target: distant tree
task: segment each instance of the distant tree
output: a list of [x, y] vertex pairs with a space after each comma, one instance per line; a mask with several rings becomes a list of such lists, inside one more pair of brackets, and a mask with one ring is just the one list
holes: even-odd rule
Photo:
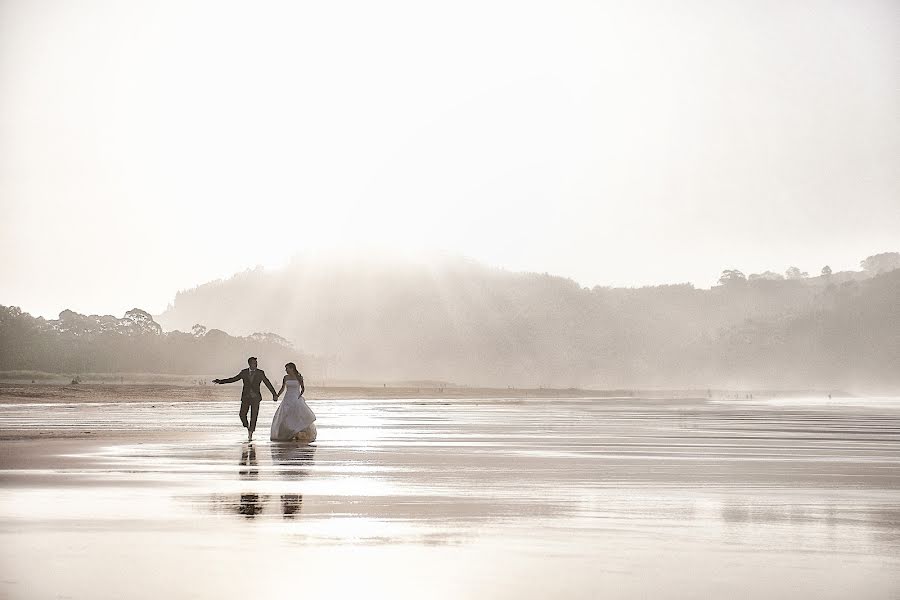
[[17, 306], [11, 306], [7, 307], [2, 307], [2, 310], [0, 310], [0, 323], [5, 319], [15, 320], [21, 318], [23, 315], [21, 308]]
[[887, 252], [870, 256], [860, 262], [860, 266], [867, 272], [874, 275], [900, 269], [900, 252]]
[[727, 270], [723, 270], [718, 282], [721, 285], [731, 285], [745, 283], [747, 279], [744, 273], [736, 269], [729, 269]]
[[227, 340], [231, 337], [225, 332], [219, 329], [214, 328], [207, 331], [205, 338], [212, 341], [220, 341]]
[[111, 315], [105, 315], [101, 316], [93, 315], [91, 316], [98, 324], [101, 332], [115, 332], [120, 320]]
[[748, 279], [752, 281], [759, 280], [784, 280], [784, 276], [778, 273], [773, 272], [768, 270], [764, 272], [759, 274], [751, 274]]
[[138, 335], [145, 334], [159, 335], [163, 332], [160, 325], [154, 321], [152, 315], [141, 309], [135, 308], [126, 312], [124, 316], [120, 321], [120, 325], [129, 333]]
[[808, 277], [808, 273], [801, 270], [793, 265], [786, 270], [785, 275], [786, 279], [792, 280], [796, 280], [803, 279]]
[[827, 265], [823, 267], [821, 271], [821, 275], [825, 277], [830, 277], [832, 274], [832, 269]]
[[277, 334], [270, 332], [263, 333], [257, 332], [250, 335], [249, 339], [255, 342], [269, 343], [288, 348], [292, 347], [292, 344], [285, 338]]
[[100, 330], [100, 324], [98, 318], [93, 318], [73, 311], [69, 309], [65, 309], [60, 313], [57, 321], [53, 322], [54, 329], [60, 332], [66, 333], [75, 336], [82, 336], [94, 333]]
[[194, 324], [191, 330], [191, 334], [195, 337], [202, 337], [207, 334], [207, 329], [204, 325], [200, 324]]

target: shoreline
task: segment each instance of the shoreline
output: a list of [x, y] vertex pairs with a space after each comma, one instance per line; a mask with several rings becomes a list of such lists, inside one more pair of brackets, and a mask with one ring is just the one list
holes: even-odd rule
[[[624, 398], [665, 398], [669, 400], [690, 399], [743, 399], [821, 397], [829, 396], [851, 398], [856, 396], [843, 390], [825, 389], [689, 389], [635, 388], [625, 389], [543, 388], [444, 386], [386, 385], [381, 386], [359, 385], [307, 386], [307, 394], [311, 397], [326, 399], [346, 398], [375, 399], [467, 399], [488, 398], [495, 399], [566, 398], [601, 399]], [[235, 385], [226, 385], [187, 383], [82, 382], [77, 384], [56, 382], [0, 380], [0, 403], [37, 403], [49, 401], [76, 402], [95, 402], [101, 400], [124, 402], [149, 401], [209, 401], [233, 399]]]

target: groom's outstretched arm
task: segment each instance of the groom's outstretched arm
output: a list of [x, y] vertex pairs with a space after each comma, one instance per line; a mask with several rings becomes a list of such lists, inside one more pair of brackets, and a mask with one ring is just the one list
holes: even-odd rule
[[235, 382], [241, 379], [241, 373], [239, 373], [231, 378], [223, 379], [217, 379], [213, 380], [214, 383], [221, 384], [226, 384]]

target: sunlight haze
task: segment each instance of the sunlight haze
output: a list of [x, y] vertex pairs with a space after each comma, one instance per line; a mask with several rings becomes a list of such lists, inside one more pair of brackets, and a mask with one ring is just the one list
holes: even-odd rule
[[807, 271], [855, 269], [865, 256], [900, 247], [900, 72], [896, 67], [900, 17], [896, 2], [475, 2], [433, 3], [41, 2], [7, 1], [0, 4], [0, 246], [4, 302], [49, 317], [66, 307], [88, 313], [116, 313], [138, 306], [160, 313], [180, 290], [252, 267], [286, 265], [295, 254], [384, 252], [418, 257], [432, 252], [464, 255], [488, 265], [571, 277], [583, 285], [637, 286], [685, 281], [708, 288], [724, 268], [781, 272], [793, 264]]

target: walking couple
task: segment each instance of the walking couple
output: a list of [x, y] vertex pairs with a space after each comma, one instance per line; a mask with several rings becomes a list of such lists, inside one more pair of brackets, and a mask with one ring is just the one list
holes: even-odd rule
[[260, 385], [264, 383], [272, 393], [274, 403], [287, 390], [284, 399], [274, 415], [270, 431], [270, 441], [296, 441], [306, 443], [314, 441], [317, 433], [315, 423], [316, 417], [307, 404], [303, 396], [305, 389], [302, 376], [293, 362], [287, 363], [281, 389], [277, 393], [264, 371], [257, 367], [257, 357], [251, 357], [247, 360], [249, 366], [233, 377], [225, 379], [214, 379], [212, 383], [225, 384], [242, 381], [243, 387], [239, 416], [244, 426], [248, 431], [248, 440], [252, 440], [256, 426], [261, 400]]

